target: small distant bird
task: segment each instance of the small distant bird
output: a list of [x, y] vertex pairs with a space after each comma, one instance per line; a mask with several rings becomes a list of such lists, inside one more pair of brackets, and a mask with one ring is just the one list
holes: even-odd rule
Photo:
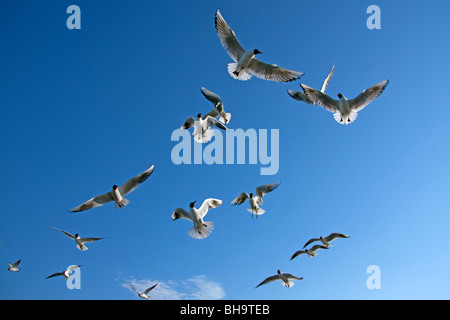
[[[308, 98], [304, 92], [301, 92], [293, 90], [288, 90], [288, 93], [293, 99], [304, 102], [308, 104], [314, 105], [315, 103]], [[325, 91], [328, 85], [334, 71], [335, 66], [333, 64], [331, 71], [324, 81], [321, 89], [320, 92], [325, 93]]]
[[199, 209], [195, 208], [195, 201], [190, 203], [190, 208], [189, 212], [182, 208], [178, 208], [174, 211], [172, 215], [172, 219], [175, 220], [182, 218], [192, 221], [194, 225], [188, 232], [189, 236], [195, 239], [204, 239], [210, 235], [214, 227], [214, 221], [203, 221], [203, 219], [207, 213], [209, 209], [218, 207], [218, 206], [222, 205], [222, 200], [211, 198], [207, 198], [202, 204]]
[[205, 119], [207, 115], [208, 116], [215, 118], [219, 117], [219, 121], [220, 121], [225, 124], [226, 124], [230, 121], [231, 117], [231, 113], [226, 113], [224, 109], [222, 100], [219, 95], [203, 87], [202, 86], [201, 91], [205, 98], [210, 101], [214, 105], [214, 109], [202, 118]]
[[383, 92], [389, 81], [388, 80], [384, 80], [366, 90], [363, 90], [356, 98], [349, 100], [340, 93], [338, 95], [339, 100], [336, 100], [325, 94], [304, 84], [300, 84], [307, 98], [315, 104], [317, 104], [327, 110], [334, 113], [334, 117], [336, 121], [342, 124], [348, 124], [356, 120], [359, 111], [360, 111], [379, 96]]
[[136, 290], [134, 286], [132, 285], [130, 285], [131, 289], [133, 289], [137, 294], [138, 292], [138, 296], [144, 299], [149, 300], [150, 298], [150, 296], [148, 296], [148, 293], [158, 285], [156, 284], [151, 287], [147, 288], [146, 290], [141, 293], [140, 291]]
[[70, 212], [81, 212], [93, 208], [98, 207], [110, 202], [115, 201], [115, 208], [118, 209], [123, 207], [127, 205], [130, 201], [124, 197], [133, 191], [141, 184], [147, 180], [154, 171], [154, 164], [151, 167], [142, 173], [130, 179], [120, 187], [116, 185], [113, 186], [111, 191], [102, 195], [97, 196], [87, 201], [81, 205], [69, 211]]
[[86, 245], [84, 243], [94, 242], [100, 240], [104, 238], [96, 238], [92, 237], [80, 238], [78, 233], [74, 235], [71, 234], [63, 230], [57, 228], [53, 226], [49, 226], [63, 233], [68, 237], [74, 240], [75, 240], [77, 248], [82, 251], [87, 251], [88, 249]]
[[315, 257], [318, 253], [319, 252], [315, 252], [319, 249], [329, 249], [329, 246], [321, 245], [315, 245], [310, 248], [311, 249], [300, 250], [295, 252], [290, 259], [291, 260], [298, 256], [299, 255], [303, 254], [307, 254], [309, 258], [310, 257]]
[[8, 270], [14, 272], [18, 272], [22, 269], [17, 267], [19, 266], [19, 265], [21, 261], [21, 259], [19, 260], [12, 264], [13, 263], [8, 262], [8, 266], [9, 266]]
[[279, 270], [277, 270], [277, 274], [269, 277], [267, 278], [255, 287], [256, 288], [260, 286], [274, 281], [281, 280], [281, 284], [285, 286], [286, 287], [290, 287], [294, 286], [294, 282], [289, 279], [297, 280], [301, 280], [304, 278], [302, 277], [298, 277], [294, 276], [291, 274], [287, 273], [283, 273]]
[[68, 267], [65, 271], [61, 272], [55, 273], [45, 278], [46, 279], [48, 279], [57, 276], [64, 276], [67, 280], [70, 276], [69, 274], [74, 270], [82, 266], [83, 265], [76, 265]]
[[255, 55], [263, 53], [257, 49], [246, 51], [238, 41], [234, 32], [230, 28], [218, 9], [215, 16], [215, 25], [216, 31], [221, 42], [228, 54], [235, 62], [228, 64], [228, 73], [235, 79], [245, 81], [250, 79], [253, 75], [259, 78], [279, 82], [287, 82], [295, 80], [301, 77], [305, 73], [290, 70], [279, 67], [277, 65], [264, 63], [254, 57]]
[[276, 182], [269, 184], [260, 186], [256, 188], [255, 195], [251, 192], [249, 196], [246, 192], [244, 192], [238, 195], [231, 203], [233, 205], [240, 205], [248, 199], [250, 204], [250, 208], [246, 209], [251, 213], [256, 215], [256, 217], [265, 213], [265, 210], [259, 207], [263, 203], [263, 199], [264, 195], [276, 189], [280, 184], [280, 182]]
[[340, 233], [331, 233], [331, 234], [325, 237], [320, 236], [319, 238], [313, 238], [307, 241], [305, 245], [302, 247], [304, 248], [311, 243], [316, 241], [320, 241], [324, 244], [323, 245], [330, 247], [331, 246], [330, 242], [337, 239], [344, 238], [349, 238], [349, 235], [344, 234]]
[[214, 131], [210, 128], [215, 127], [219, 128], [223, 130], [229, 130], [226, 126], [217, 119], [207, 115], [203, 118], [201, 113], [199, 113], [196, 120], [192, 117], [188, 117], [181, 127], [184, 130], [194, 126], [193, 136], [195, 141], [201, 143], [205, 143], [210, 141], [214, 135]]

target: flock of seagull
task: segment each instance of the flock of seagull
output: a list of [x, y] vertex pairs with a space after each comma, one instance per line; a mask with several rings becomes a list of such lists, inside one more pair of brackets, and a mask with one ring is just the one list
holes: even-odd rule
[[[238, 41], [235, 34], [226, 22], [218, 9], [215, 15], [215, 26], [217, 34], [223, 46], [230, 57], [234, 62], [228, 64], [228, 72], [234, 79], [246, 81], [255, 76], [261, 79], [279, 82], [289, 82], [299, 79], [304, 73], [279, 67], [274, 64], [264, 63], [254, 57], [263, 53], [257, 49], [245, 50]], [[339, 92], [337, 101], [324, 93], [334, 72], [334, 64], [332, 70], [326, 78], [320, 91], [304, 84], [300, 84], [303, 92], [288, 90], [288, 94], [294, 99], [315, 106], [320, 106], [334, 114], [334, 119], [338, 122], [346, 125], [354, 121], [361, 110], [380, 95], [388, 84], [388, 80], [381, 81], [368, 89], [363, 91], [356, 97], [349, 100]], [[196, 142], [203, 143], [210, 141], [213, 136], [212, 126], [227, 131], [226, 125], [230, 122], [231, 114], [225, 111], [221, 97], [217, 94], [203, 87], [201, 91], [205, 98], [213, 104], [213, 109], [203, 117], [201, 112], [195, 118], [190, 117], [182, 124], [181, 129], [187, 129], [194, 127], [193, 135]], [[92, 198], [68, 212], [81, 212], [113, 202], [116, 209], [125, 207], [130, 201], [124, 197], [131, 193], [151, 176], [154, 171], [154, 164], [145, 171], [129, 180], [120, 186], [114, 185], [110, 191]], [[181, 218], [191, 221], [194, 226], [186, 233], [194, 239], [203, 239], [209, 236], [214, 228], [214, 221], [203, 221], [209, 210], [222, 205], [222, 200], [211, 198], [207, 198], [197, 209], [195, 205], [196, 201], [190, 203], [189, 210], [178, 208], [172, 213], [172, 219], [177, 220]], [[247, 199], [250, 206], [247, 210], [257, 217], [266, 211], [260, 207], [263, 203], [263, 197], [280, 186], [280, 181], [257, 187], [253, 193], [241, 192], [230, 204], [235, 205], [242, 205]], [[320, 249], [329, 249], [333, 240], [350, 237], [342, 233], [332, 233], [325, 237], [313, 238], [307, 241], [301, 250], [296, 251], [289, 260], [305, 253], [309, 257], [315, 257]], [[283, 286], [290, 287], [294, 285], [293, 280], [304, 279], [278, 270], [276, 274], [267, 278], [255, 287], [279, 280]], [[88, 250], [86, 244], [103, 239], [94, 237], [86, 237], [82, 238], [77, 234], [73, 235], [66, 231], [50, 226], [64, 234], [75, 242], [77, 248], [82, 251]], [[71, 272], [82, 265], [69, 266], [65, 271], [50, 274], [46, 279], [58, 276], [63, 276], [68, 279]], [[157, 284], [141, 292], [130, 286], [142, 299], [149, 299], [149, 292], [156, 287]], [[8, 262], [8, 270], [12, 272], [19, 272], [20, 259], [14, 263]], [[319, 241], [322, 243], [306, 248], [309, 244]]]

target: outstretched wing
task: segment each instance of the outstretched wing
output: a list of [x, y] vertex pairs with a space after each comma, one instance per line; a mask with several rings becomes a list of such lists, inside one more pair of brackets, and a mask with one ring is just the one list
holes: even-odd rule
[[305, 254], [306, 254], [306, 251], [304, 250], [300, 250], [296, 251], [291, 257], [290, 260], [291, 260], [298, 256], [298, 255]]
[[345, 234], [339, 233], [332, 233], [326, 237], [325, 238], [326, 241], [328, 242], [341, 238], [348, 238], [349, 236]]
[[262, 285], [278, 280], [280, 280], [280, 276], [278, 274], [276, 275], [275, 275], [268, 277], [255, 287], [256, 288]]
[[221, 42], [223, 46], [231, 58], [236, 62], [240, 61], [239, 60], [246, 52], [237, 39], [235, 34], [228, 25], [218, 9], [215, 15], [215, 25], [216, 31]]
[[279, 181], [277, 182], [265, 185], [260, 186], [256, 188], [255, 194], [258, 199], [258, 203], [259, 205], [263, 203], [263, 201], [262, 199], [264, 195], [276, 189], [281, 183]]
[[248, 199], [249, 199], [249, 195], [245, 192], [244, 192], [240, 194], [230, 203], [233, 205], [239, 205], [243, 203]]
[[222, 200], [211, 198], [209, 198], [205, 200], [198, 210], [199, 213], [202, 218], [206, 215], [209, 209], [218, 207], [218, 206], [222, 205]]
[[146, 289], [143, 293], [146, 295], [158, 285], [157, 284], [153, 285], [153, 286]]
[[181, 129], [187, 129], [193, 126], [194, 126], [195, 119], [191, 117], [188, 117], [181, 127]]
[[321, 240], [319, 239], [321, 238], [313, 238], [309, 240], [308, 240], [303, 247], [303, 249], [311, 243], [317, 241]]
[[214, 126], [221, 129], [226, 130], [228, 130], [228, 128], [221, 122], [215, 118], [211, 117], [212, 116], [208, 116], [206, 117], [207, 125], [208, 129]]
[[63, 230], [57, 228], [53, 226], [49, 226], [63, 233], [68, 237], [72, 239], [75, 239], [75, 237], [71, 234]]
[[144, 182], [150, 177], [154, 170], [154, 165], [151, 166], [151, 167], [142, 173], [130, 179], [125, 183], [121, 186], [119, 187], [119, 191], [122, 196], [124, 196], [130, 193], [135, 190], [138, 186]]
[[220, 96], [213, 92], [203, 87], [202, 86], [201, 91], [202, 93], [206, 99], [213, 103], [214, 106], [217, 107], [217, 105], [221, 105], [222, 103]]
[[327, 87], [332, 76], [334, 71], [335, 66], [333, 63], [333, 66], [331, 70], [331, 71], [327, 77], [324, 81], [324, 82], [320, 91], [323, 93], [324, 93]]
[[59, 273], [55, 273], [45, 278], [46, 279], [47, 279], [57, 276], [64, 276], [64, 273], [62, 272], [57, 272]]
[[299, 84], [302, 88], [308, 99], [312, 101], [315, 104], [317, 104], [327, 110], [334, 113], [335, 112], [339, 110], [338, 103], [338, 101], [319, 91], [304, 84]]
[[192, 220], [191, 216], [189, 212], [182, 208], [177, 208], [173, 213], [171, 217], [172, 217], [173, 220], [176, 220], [182, 218], [193, 221]]
[[94, 242], [100, 240], [104, 239], [103, 238], [87, 237], [85, 238], [81, 238], [79, 241], [83, 243], [87, 243]]
[[71, 212], [81, 212], [92, 208], [101, 206], [105, 204], [106, 203], [113, 201], [113, 198], [111, 192], [109, 192], [102, 195], [98, 196], [97, 196], [87, 201], [81, 205], [73, 209], [69, 210]]
[[297, 79], [301, 77], [305, 73], [282, 68], [272, 64], [265, 63], [253, 57], [248, 67], [248, 71], [257, 77], [265, 80], [269, 80], [279, 82], [289, 82]]
[[361, 110], [371, 102], [374, 100], [382, 93], [389, 82], [388, 80], [385, 80], [380, 82], [366, 90], [362, 91], [356, 98], [349, 100], [349, 105], [351, 109], [356, 111], [357, 112]]

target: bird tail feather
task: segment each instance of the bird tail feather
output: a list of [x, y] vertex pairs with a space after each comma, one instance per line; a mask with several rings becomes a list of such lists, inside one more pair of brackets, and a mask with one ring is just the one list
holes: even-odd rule
[[124, 198], [120, 201], [115, 203], [115, 208], [118, 209], [126, 206], [131, 201], [129, 200]]
[[252, 209], [251, 207], [247, 209], [248, 212], [249, 210], [249, 212], [257, 215], [261, 215], [265, 213], [265, 210], [259, 207], [255, 208], [257, 209]]
[[249, 80], [252, 76], [252, 75], [242, 70], [237, 73], [237, 71], [238, 63], [229, 63], [228, 66], [228, 71], [231, 76], [235, 79], [242, 80], [240, 81], [245, 81]]
[[202, 224], [198, 227], [194, 225], [188, 232], [189, 236], [195, 239], [203, 239], [209, 236], [214, 228], [214, 222], [212, 221], [206, 221], [208, 222], [203, 222], [206, 226]]

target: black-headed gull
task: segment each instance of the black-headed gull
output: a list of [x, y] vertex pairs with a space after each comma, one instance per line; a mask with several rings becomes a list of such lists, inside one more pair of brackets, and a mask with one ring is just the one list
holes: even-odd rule
[[150, 298], [150, 296], [148, 296], [148, 293], [152, 290], [158, 285], [156, 284], [146, 289], [145, 291], [141, 292], [135, 289], [136, 288], [132, 285], [130, 285], [131, 289], [133, 289], [138, 295], [140, 297], [144, 299], [149, 300]]
[[214, 135], [214, 131], [210, 128], [215, 127], [219, 128], [223, 130], [229, 130], [222, 122], [213, 117], [209, 116], [202, 117], [202, 113], [198, 114], [196, 120], [192, 117], [188, 117], [181, 127], [184, 130], [189, 128], [194, 127], [193, 135], [195, 141], [201, 143], [205, 143], [210, 141]]
[[100, 238], [90, 237], [80, 238], [78, 233], [74, 235], [71, 234], [63, 230], [57, 228], [53, 226], [49, 226], [63, 233], [68, 237], [72, 239], [76, 242], [76, 246], [79, 250], [83, 251], [87, 251], [88, 249], [85, 243], [88, 243], [97, 241], [102, 239], [104, 238]]
[[231, 203], [233, 205], [240, 205], [244, 203], [248, 198], [251, 207], [246, 210], [253, 214], [255, 214], [257, 218], [259, 214], [260, 216], [266, 211], [259, 207], [263, 202], [264, 195], [276, 189], [280, 185], [280, 181], [269, 184], [260, 186], [256, 188], [255, 194], [252, 193], [248, 194], [244, 192], [238, 195]]
[[175, 220], [182, 218], [192, 221], [194, 225], [188, 232], [189, 236], [195, 239], [204, 239], [210, 235], [214, 227], [214, 221], [203, 221], [203, 219], [207, 213], [209, 209], [218, 207], [218, 206], [222, 205], [222, 200], [211, 198], [207, 198], [203, 203], [197, 210], [195, 207], [195, 201], [190, 203], [190, 208], [189, 212], [182, 208], [178, 208], [174, 211], [172, 215], [172, 219]]
[[69, 274], [74, 270], [82, 266], [83, 265], [75, 265], [67, 268], [66, 270], [62, 272], [58, 272], [51, 275], [45, 278], [46, 279], [47, 279], [58, 276], [64, 276], [67, 280], [70, 276]]
[[313, 238], [307, 241], [305, 245], [302, 247], [304, 248], [311, 243], [316, 241], [320, 241], [326, 246], [331, 246], [330, 242], [337, 239], [344, 238], [349, 238], [349, 235], [348, 235], [341, 233], [331, 233], [331, 234], [325, 237], [320, 236], [319, 238]]
[[[301, 92], [293, 90], [288, 90], [288, 93], [293, 99], [304, 102], [308, 104], [314, 105], [315, 103], [308, 98], [304, 92]], [[330, 72], [324, 81], [322, 87], [320, 91], [325, 94], [325, 91], [328, 85], [334, 71], [335, 66], [333, 64], [333, 66]]]
[[8, 266], [9, 266], [8, 270], [14, 272], [18, 272], [22, 269], [17, 267], [19, 266], [19, 265], [21, 261], [21, 259], [19, 260], [14, 263], [12, 263], [8, 262]]
[[218, 9], [215, 15], [215, 27], [220, 40], [227, 53], [236, 62], [228, 64], [228, 72], [233, 78], [245, 81], [250, 79], [253, 75], [259, 78], [279, 82], [287, 82], [295, 80], [301, 77], [305, 73], [296, 71], [285, 69], [272, 64], [265, 63], [255, 58], [255, 55], [263, 53], [256, 49], [246, 51], [241, 45], [237, 39], [235, 33], [230, 28]]
[[296, 251], [292, 256], [290, 259], [291, 260], [298, 256], [299, 255], [303, 254], [307, 254], [309, 258], [310, 257], [315, 257], [318, 253], [319, 252], [315, 252], [319, 249], [329, 249], [329, 246], [321, 245], [315, 245], [310, 248], [311, 249], [300, 250]]
[[294, 286], [294, 282], [290, 279], [297, 280], [301, 280], [304, 278], [302, 277], [298, 277], [294, 276], [291, 274], [287, 273], [283, 273], [279, 270], [277, 270], [277, 274], [269, 277], [264, 280], [259, 284], [254, 288], [256, 288], [260, 286], [274, 281], [281, 280], [281, 284], [286, 287], [290, 287]]
[[327, 110], [334, 113], [334, 117], [336, 121], [342, 124], [348, 124], [352, 122], [357, 118], [358, 112], [374, 100], [383, 92], [389, 81], [388, 80], [384, 80], [366, 90], [363, 90], [356, 98], [349, 100], [339, 92], [338, 96], [339, 100], [336, 100], [325, 94], [304, 84], [300, 84], [305, 94], [312, 102], [321, 106]]
[[222, 100], [219, 95], [203, 87], [202, 86], [201, 91], [205, 98], [211, 102], [214, 106], [214, 107], [215, 108], [202, 118], [205, 119], [207, 115], [208, 116], [215, 118], [219, 117], [219, 121], [220, 121], [225, 124], [226, 124], [230, 121], [231, 117], [231, 113], [229, 113], [225, 112]]
[[93, 208], [98, 207], [110, 202], [115, 201], [115, 209], [121, 208], [125, 206], [129, 203], [129, 200], [124, 198], [127, 195], [133, 191], [141, 184], [147, 180], [154, 171], [154, 165], [142, 173], [130, 179], [120, 187], [116, 185], [113, 186], [111, 191], [106, 193], [102, 195], [97, 196], [89, 200], [77, 207], [68, 211], [73, 212], [81, 212]]

